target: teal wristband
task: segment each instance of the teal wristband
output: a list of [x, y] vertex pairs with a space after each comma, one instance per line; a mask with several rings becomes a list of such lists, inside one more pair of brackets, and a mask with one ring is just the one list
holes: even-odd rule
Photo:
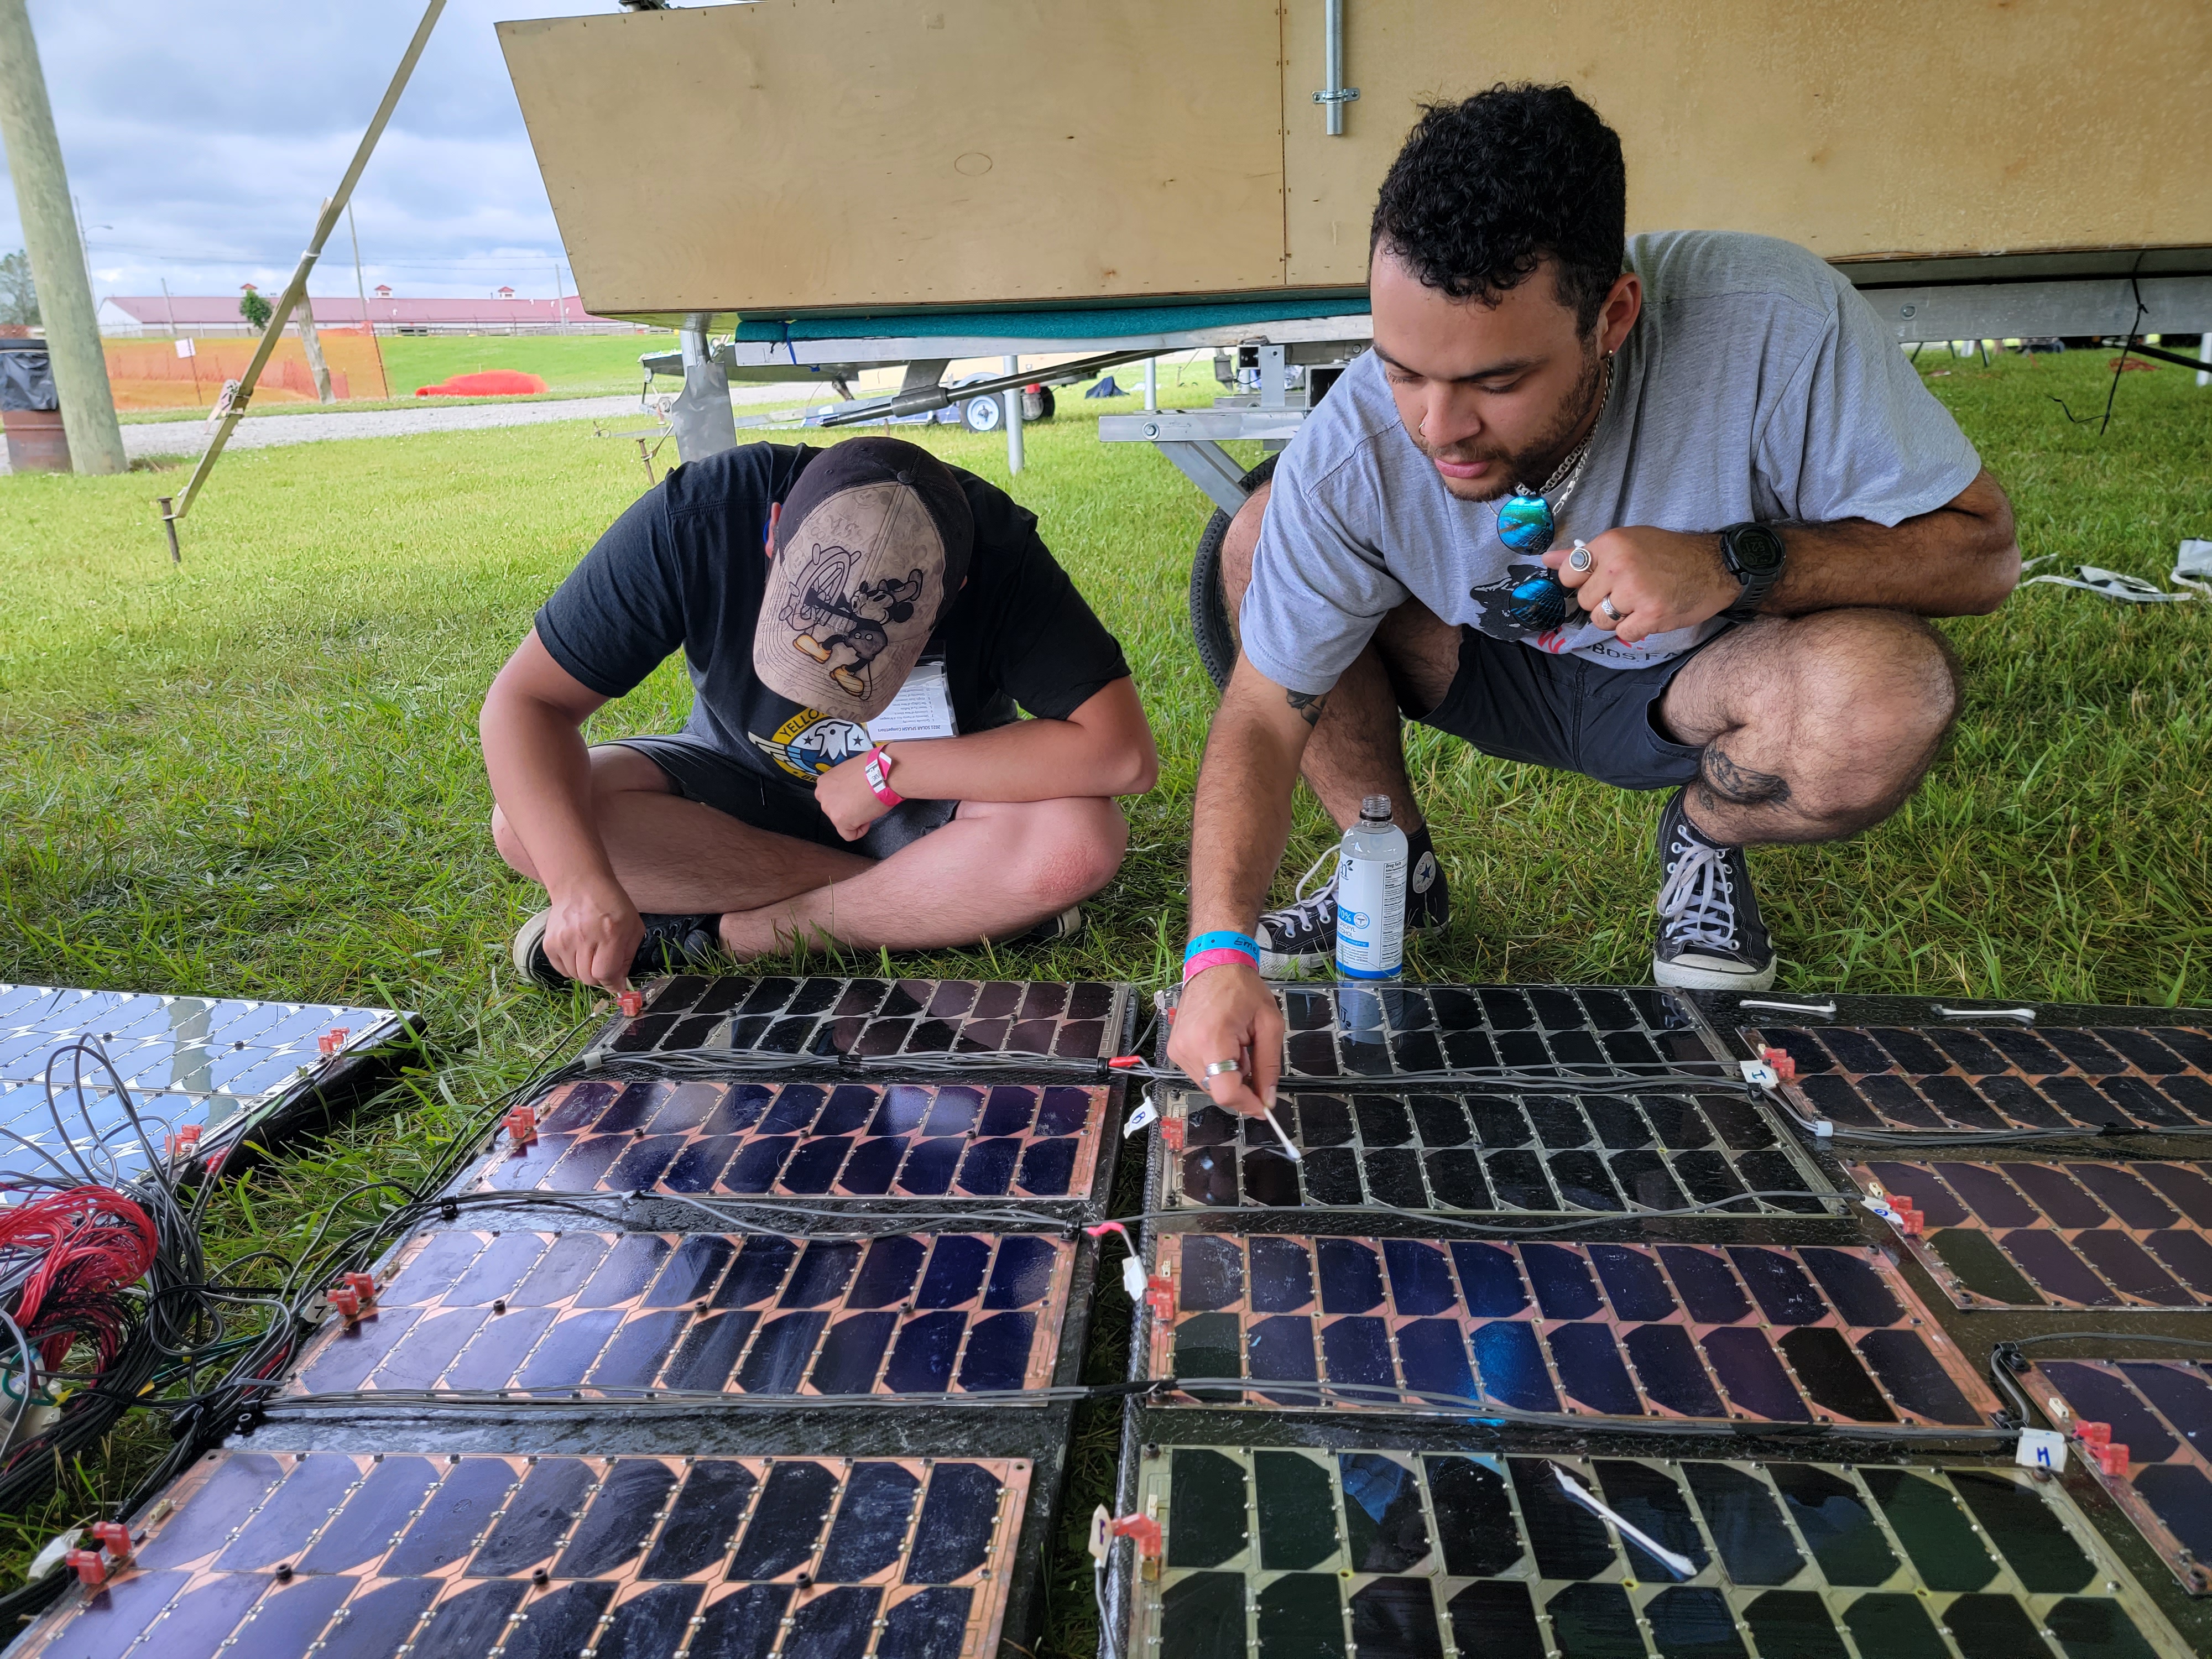
[[1242, 933], [1229, 930], [1218, 930], [1197, 935], [1187, 945], [1184, 960], [1186, 963], [1202, 952], [1216, 950], [1231, 950], [1248, 955], [1256, 965], [1260, 958], [1260, 947], [1255, 940]]

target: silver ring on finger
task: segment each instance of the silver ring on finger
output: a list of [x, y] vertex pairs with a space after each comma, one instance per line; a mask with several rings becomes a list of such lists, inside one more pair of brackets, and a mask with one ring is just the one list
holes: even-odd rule
[[1617, 623], [1621, 620], [1622, 617], [1608, 597], [1600, 601], [1599, 609], [1610, 620]]
[[1207, 1065], [1204, 1073], [1205, 1079], [1209, 1081], [1218, 1076], [1237, 1073], [1241, 1072], [1241, 1062], [1235, 1059], [1216, 1060]]
[[1593, 557], [1586, 544], [1578, 541], [1569, 556], [1566, 562], [1570, 568], [1578, 572], [1586, 572], [1592, 567]]

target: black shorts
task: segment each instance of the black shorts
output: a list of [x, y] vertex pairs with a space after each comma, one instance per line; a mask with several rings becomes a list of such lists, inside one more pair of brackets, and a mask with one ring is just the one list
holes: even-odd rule
[[614, 740], [613, 745], [633, 750], [652, 761], [669, 779], [678, 796], [709, 807], [764, 831], [881, 860], [951, 821], [957, 810], [957, 801], [908, 799], [874, 822], [859, 841], [845, 841], [817, 803], [813, 793], [796, 781], [780, 782], [711, 745], [682, 735], [635, 737]]
[[1686, 783], [1697, 776], [1701, 748], [1670, 741], [1656, 726], [1657, 703], [1675, 674], [1713, 641], [1644, 669], [1611, 669], [1575, 656], [1549, 653], [1462, 626], [1458, 669], [1441, 702], [1418, 720], [1496, 757], [1578, 773], [1624, 789], [1656, 789]]

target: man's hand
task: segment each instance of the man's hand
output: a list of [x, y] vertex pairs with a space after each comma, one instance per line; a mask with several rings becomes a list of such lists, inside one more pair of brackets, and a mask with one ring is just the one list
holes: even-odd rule
[[[1170, 1036], [1169, 1055], [1224, 1109], [1249, 1115], [1261, 1115], [1273, 1101], [1285, 1026], [1274, 997], [1255, 967], [1225, 963], [1201, 972], [1184, 987]], [[1206, 1078], [1209, 1064], [1231, 1059], [1238, 1060], [1240, 1070]]]
[[[1612, 629], [1624, 644], [1633, 644], [1648, 636], [1694, 626], [1735, 604], [1742, 587], [1723, 562], [1718, 533], [1685, 533], [1641, 526], [1607, 531], [1585, 544], [1591, 556], [1590, 568], [1578, 572], [1570, 562], [1572, 548], [1554, 548], [1543, 559], [1571, 590], [1596, 627]], [[1617, 615], [1607, 615], [1602, 602], [1609, 600]]]
[[629, 973], [645, 933], [638, 912], [619, 884], [611, 882], [586, 883], [554, 894], [543, 945], [552, 965], [570, 979], [618, 994], [628, 988]]
[[[817, 805], [844, 839], [856, 842], [872, 824], [889, 810], [870, 787], [864, 771], [870, 751], [864, 751], [837, 764], [817, 779], [815, 788]], [[896, 791], [896, 777], [890, 786]]]

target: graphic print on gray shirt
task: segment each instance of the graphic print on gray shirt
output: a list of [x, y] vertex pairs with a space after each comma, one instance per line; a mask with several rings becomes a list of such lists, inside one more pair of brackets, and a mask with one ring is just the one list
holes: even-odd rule
[[[1817, 523], [1862, 518], [1887, 526], [1946, 505], [1979, 473], [1978, 454], [1846, 278], [1814, 254], [1786, 241], [1729, 232], [1673, 232], [1631, 238], [1626, 263], [1644, 282], [1643, 313], [1617, 356], [1613, 386], [1582, 480], [1559, 514], [1556, 547], [1630, 525], [1703, 533], [1746, 521]], [[1388, 613], [1411, 595], [1445, 621], [1617, 668], [1645, 668], [1686, 651], [1723, 626], [1717, 618], [1627, 646], [1586, 621], [1539, 635], [1523, 634], [1470, 589], [1500, 596], [1541, 563], [1504, 547], [1496, 534], [1496, 501], [1460, 501], [1404, 432], [1379, 359], [1371, 350], [1356, 360], [1298, 432], [1278, 465], [1240, 621], [1243, 652], [1264, 675], [1291, 691], [1328, 691]]]

